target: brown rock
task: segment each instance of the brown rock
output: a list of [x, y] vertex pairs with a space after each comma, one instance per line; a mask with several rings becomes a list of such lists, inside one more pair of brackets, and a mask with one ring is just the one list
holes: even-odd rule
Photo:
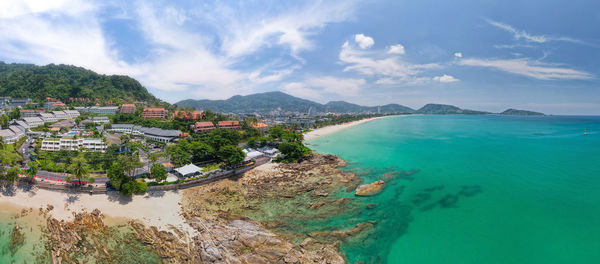
[[378, 181], [368, 184], [361, 185], [356, 188], [355, 193], [356, 196], [370, 196], [375, 195], [381, 192], [385, 186], [385, 182], [381, 180], [378, 180]]

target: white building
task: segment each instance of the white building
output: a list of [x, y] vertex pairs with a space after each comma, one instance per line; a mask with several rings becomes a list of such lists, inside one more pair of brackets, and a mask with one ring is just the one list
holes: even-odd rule
[[52, 111], [52, 113], [57, 120], [61, 120], [69, 118], [68, 117], [68, 115], [63, 111]]
[[53, 115], [55, 114], [49, 113], [40, 113], [40, 118], [45, 122], [54, 122], [59, 120]]
[[170, 142], [174, 140], [180, 136], [182, 132], [179, 130], [166, 130], [158, 128], [152, 128], [137, 126], [130, 124], [113, 124], [111, 129], [108, 130], [110, 131], [129, 134], [143, 136], [148, 139], [161, 142], [166, 142], [164, 143]]
[[191, 177], [198, 176], [202, 175], [202, 168], [199, 167], [193, 164], [189, 164], [182, 167], [174, 169], [181, 177], [186, 178]]
[[30, 128], [37, 127], [44, 124], [44, 121], [39, 117], [26, 117], [22, 120], [28, 124]]
[[103, 152], [106, 150], [107, 146], [102, 139], [92, 138], [63, 138], [59, 139], [54, 138], [50, 139], [43, 139], [41, 149], [48, 151], [54, 151], [63, 150], [76, 151], [82, 148], [91, 151], [96, 151]]
[[80, 116], [80, 115], [79, 111], [75, 110], [66, 110], [62, 111], [67, 115], [67, 118], [76, 118]]
[[118, 107], [116, 106], [112, 107], [114, 106], [101, 107], [94, 106], [90, 107], [76, 107], [75, 109], [79, 111], [80, 112], [86, 112], [91, 114], [100, 115], [114, 115], [118, 112]]

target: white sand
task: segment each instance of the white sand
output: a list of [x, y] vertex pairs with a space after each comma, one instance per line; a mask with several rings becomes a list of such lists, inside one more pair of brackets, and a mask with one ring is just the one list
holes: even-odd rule
[[308, 132], [304, 134], [304, 138], [305, 140], [309, 140], [322, 136], [334, 133], [353, 126], [365, 123], [370, 121], [387, 117], [391, 117], [389, 116], [383, 116], [381, 117], [377, 117], [364, 119], [347, 123], [336, 125], [328, 126], [316, 129], [312, 131]]
[[125, 218], [139, 220], [145, 224], [155, 226], [162, 230], [168, 230], [169, 225], [177, 227], [181, 230], [195, 233], [191, 227], [185, 223], [184, 219], [180, 214], [180, 209], [181, 193], [174, 191], [170, 191], [149, 193], [142, 196], [134, 196], [130, 199], [125, 198], [116, 192], [105, 195], [92, 195], [80, 193], [72, 194], [38, 189], [30, 192], [18, 191], [13, 195], [6, 196], [0, 194], [0, 205], [24, 208], [33, 208], [36, 213], [41, 206], [45, 209], [47, 205], [53, 205], [54, 209], [49, 213], [58, 220], [73, 220], [73, 212], [80, 212], [84, 210], [88, 212], [98, 209], [106, 216], [114, 218]]

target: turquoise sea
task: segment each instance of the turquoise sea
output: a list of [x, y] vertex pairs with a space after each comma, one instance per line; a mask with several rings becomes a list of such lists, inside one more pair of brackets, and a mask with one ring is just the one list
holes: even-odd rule
[[[389, 179], [383, 192], [374, 197], [358, 198], [362, 203], [376, 205], [357, 214], [327, 221], [352, 224], [368, 221], [375, 221], [375, 231], [357, 241], [342, 243], [342, 249], [351, 263], [503, 263], [600, 263], [600, 117], [550, 116], [544, 117], [472, 116], [414, 116], [390, 117], [365, 123], [307, 142], [318, 152], [336, 154], [350, 163], [344, 170], [355, 172], [367, 182], [383, 179]], [[395, 172], [395, 177], [386, 177], [385, 172]], [[344, 193], [348, 197], [353, 197], [352, 193]]]

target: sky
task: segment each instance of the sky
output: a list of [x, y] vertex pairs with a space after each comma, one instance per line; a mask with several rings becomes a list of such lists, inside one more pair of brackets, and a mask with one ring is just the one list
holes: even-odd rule
[[463, 108], [497, 112], [508, 108], [529, 109], [551, 114], [600, 114], [600, 1], [506, 0], [500, 1], [360, 0], [294, 1], [277, 0], [253, 1], [182, 0], [168, 1], [1, 0], [0, 5], [0, 60], [8, 63], [67, 64], [88, 68], [99, 73], [128, 75], [138, 80], [155, 96], [172, 103], [185, 99], [225, 99], [238, 94], [245, 95], [259, 92], [278, 91], [319, 102], [342, 100], [363, 105], [400, 104], [415, 108], [431, 103], [453, 104]]

